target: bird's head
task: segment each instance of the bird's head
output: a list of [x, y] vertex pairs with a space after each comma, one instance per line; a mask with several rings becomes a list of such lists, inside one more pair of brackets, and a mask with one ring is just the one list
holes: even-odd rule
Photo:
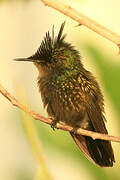
[[14, 60], [21, 61], [25, 61], [34, 62], [34, 63], [40, 72], [42, 68], [42, 71], [51, 72], [59, 72], [62, 70], [69, 69], [71, 70], [77, 67], [78, 63], [81, 64], [80, 60], [80, 56], [78, 51], [74, 49], [74, 47], [70, 44], [64, 41], [64, 40], [66, 36], [67, 35], [63, 34], [63, 30], [65, 25], [65, 21], [61, 26], [59, 32], [57, 36], [54, 36], [54, 27], [53, 25], [52, 31], [52, 35], [50, 35], [49, 30], [46, 34], [43, 40], [42, 41], [40, 46], [35, 54], [27, 58], [19, 58]]

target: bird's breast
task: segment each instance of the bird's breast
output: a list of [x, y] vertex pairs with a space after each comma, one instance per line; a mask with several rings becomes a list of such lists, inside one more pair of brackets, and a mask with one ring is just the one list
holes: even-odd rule
[[62, 75], [62, 77], [41, 77], [43, 78], [40, 77], [38, 81], [39, 89], [40, 90], [44, 106], [45, 107], [47, 108], [47, 111], [49, 115], [60, 119], [62, 121], [69, 121], [70, 123], [70, 120], [74, 122], [76, 118], [77, 119], [81, 119], [84, 115], [85, 109], [85, 103], [86, 97], [82, 87], [83, 87], [81, 83], [82, 83], [79, 76], [77, 77], [67, 78]]

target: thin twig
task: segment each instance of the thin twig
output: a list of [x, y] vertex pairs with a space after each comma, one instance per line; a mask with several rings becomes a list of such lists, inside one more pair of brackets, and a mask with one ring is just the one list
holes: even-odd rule
[[[0, 93], [5, 97], [15, 106], [19, 108], [25, 112], [31, 115], [35, 120], [39, 120], [50, 125], [51, 125], [52, 121], [51, 119], [47, 118], [44, 117], [35, 112], [28, 107], [22, 104], [15, 98], [0, 84]], [[76, 134], [80, 134], [85, 136], [89, 136], [93, 138], [95, 141], [95, 139], [108, 140], [115, 142], [120, 142], [120, 137], [112, 136], [105, 134], [98, 133], [86, 130], [79, 128], [78, 130], [77, 128]], [[66, 131], [70, 131], [69, 132], [73, 130], [73, 127], [66, 125], [62, 125], [64, 124], [57, 123], [56, 128]]]
[[101, 25], [95, 21], [82, 14], [74, 9], [69, 5], [63, 3], [58, 0], [41, 0], [45, 5], [53, 8], [59, 11], [69, 17], [76, 21], [92, 30], [100, 35], [113, 42], [119, 47], [120, 47], [120, 36], [113, 32], [107, 28]]

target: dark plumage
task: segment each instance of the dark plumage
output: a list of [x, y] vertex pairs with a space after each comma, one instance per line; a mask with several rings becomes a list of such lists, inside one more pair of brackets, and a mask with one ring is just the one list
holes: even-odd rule
[[[79, 127], [89, 130], [102, 133], [108, 134], [105, 125], [104, 120], [105, 122], [104, 111], [103, 96], [100, 89], [98, 84], [92, 74], [84, 68], [81, 62], [81, 57], [78, 51], [74, 49], [72, 45], [64, 41], [65, 35], [62, 34], [65, 23], [63, 23], [59, 31], [58, 36], [54, 37], [54, 26], [52, 32], [52, 37], [48, 31], [45, 37], [36, 53], [32, 56], [25, 59], [16, 59], [23, 61], [32, 61], [38, 69], [39, 73], [38, 80], [38, 86], [41, 93], [42, 98], [44, 106], [47, 110], [49, 116], [53, 118], [53, 126], [57, 122], [61, 122], [73, 126], [74, 128]], [[93, 140], [92, 138], [79, 135], [75, 134], [71, 132], [71, 135], [78, 146], [88, 159], [94, 163], [102, 167], [109, 167], [113, 166], [114, 158], [113, 150], [109, 141], [97, 140]]]

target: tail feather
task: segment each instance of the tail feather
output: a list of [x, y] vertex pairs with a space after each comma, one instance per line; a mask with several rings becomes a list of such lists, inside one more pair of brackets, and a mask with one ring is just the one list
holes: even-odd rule
[[[94, 140], [90, 137], [85, 137], [87, 145], [88, 150], [91, 156], [95, 162], [97, 164], [104, 167], [111, 167], [113, 166], [114, 158], [112, 153], [107, 148], [106, 150], [106, 145], [109, 146], [110, 146], [109, 141], [98, 140]], [[110, 147], [109, 148], [110, 150]]]
[[[113, 166], [113, 162], [115, 162], [113, 153], [111, 145], [109, 141], [98, 140], [94, 140], [90, 137], [79, 135], [76, 134], [76, 135], [72, 133], [70, 133], [76, 143], [80, 149], [85, 155], [88, 159], [99, 166], [104, 167], [111, 167]], [[106, 144], [108, 148], [109, 146], [109, 149], [106, 149]], [[110, 148], [110, 152], [109, 150]]]

